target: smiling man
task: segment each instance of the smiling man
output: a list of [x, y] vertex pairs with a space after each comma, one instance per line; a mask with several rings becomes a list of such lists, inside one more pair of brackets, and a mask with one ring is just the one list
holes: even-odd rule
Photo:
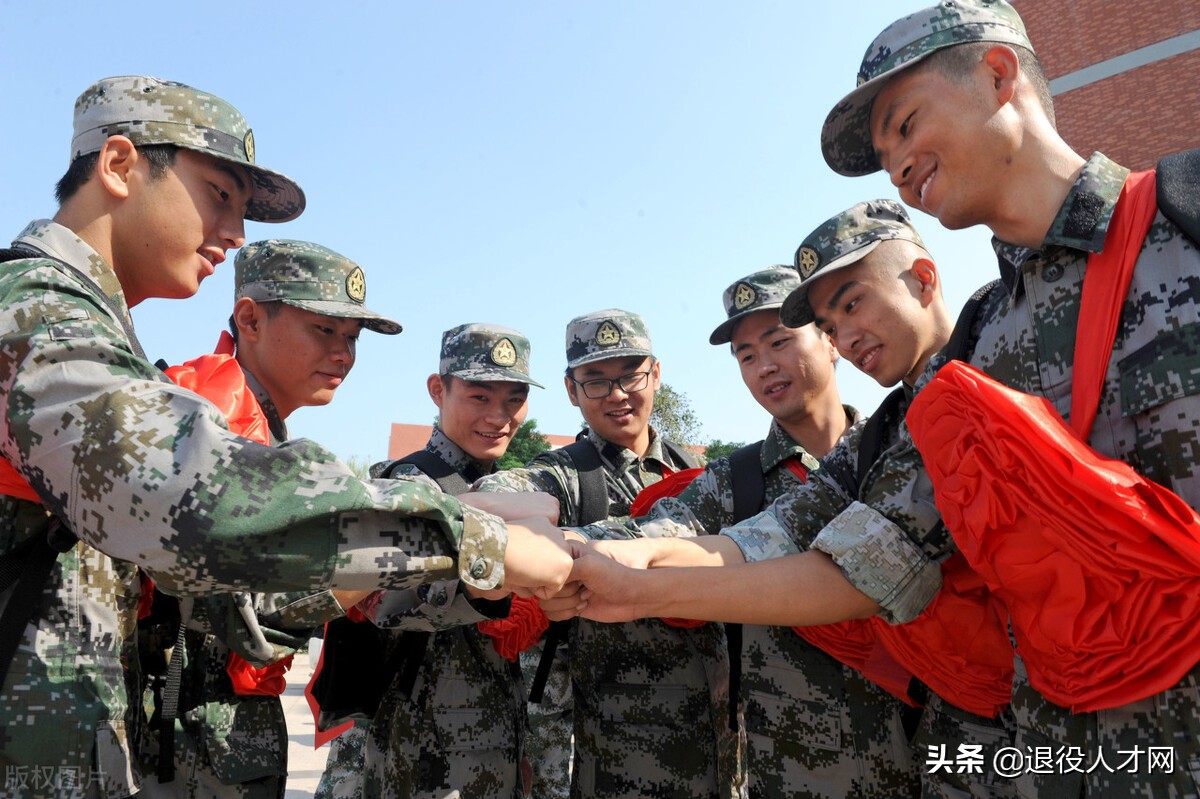
[[[283, 793], [287, 775], [287, 731], [279, 696], [284, 687], [283, 675], [296, 648], [307, 641], [311, 630], [363, 597], [358, 592], [328, 592], [286, 594], [248, 594], [204, 599], [195, 619], [181, 615], [186, 628], [182, 647], [176, 639], [178, 624], [141, 622], [139, 646], [145, 676], [153, 686], [155, 734], [167, 724], [168, 733], [144, 736], [142, 754], [159, 776], [146, 775], [141, 796], [152, 797], [233, 797], [270, 799]], [[226, 408], [239, 397], [250, 396], [229, 418], [238, 432], [278, 447], [289, 438], [285, 420], [298, 408], [328, 405], [356, 362], [358, 339], [363, 328], [389, 335], [399, 334], [400, 325], [365, 308], [366, 281], [362, 267], [342, 255], [314, 243], [277, 239], [243, 245], [235, 262], [235, 301], [228, 334], [223, 334], [216, 353], [167, 370], [169, 377]], [[179, 619], [180, 602], [156, 591], [153, 601], [155, 618]], [[179, 679], [177, 698], [168, 698], [163, 688]], [[258, 431], [239, 420], [253, 417]], [[176, 710], [167, 708], [182, 699]]]
[[[603, 684], [612, 680], [638, 683], [639, 665], [614, 658], [621, 642], [636, 628], [678, 654], [670, 674], [662, 675], [664, 706], [679, 714], [688, 701], [706, 717], [711, 717], [706, 674], [681, 634], [659, 622], [641, 622], [616, 628], [584, 622], [551, 628], [544, 649], [538, 645], [522, 654], [522, 666], [531, 688], [529, 757], [534, 771], [533, 795], [538, 798], [567, 796], [571, 736], [576, 737], [572, 795], [588, 797], [619, 795], [634, 783], [647, 795], [659, 795], [657, 780], [688, 787], [682, 790], [688, 796], [707, 796], [716, 793], [715, 744], [701, 749], [680, 747], [669, 762], [655, 756], [655, 747], [663, 745], [628, 703], [644, 697], [646, 685]], [[574, 444], [540, 454], [523, 469], [510, 470], [481, 480], [478, 491], [548, 491], [560, 504], [560, 524], [568, 527], [629, 514], [630, 504], [642, 488], [678, 470], [696, 465], [695, 457], [674, 443], [661, 439], [649, 423], [661, 371], [643, 317], [627, 311], [611, 308], [571, 319], [566, 330], [567, 369], [564, 384], [571, 402], [580, 409], [587, 427]], [[550, 675], [544, 686], [536, 677], [545, 650]], [[569, 644], [560, 648], [556, 640], [569, 632]], [[605, 720], [621, 717], [620, 725]]]
[[[1003, 0], [945, 1], [896, 20], [870, 42], [851, 90], [828, 112], [820, 142], [827, 163], [841, 175], [856, 176], [885, 171], [906, 204], [930, 214], [950, 230], [982, 223], [990, 229], [1005, 291], [987, 307], [970, 363], [1009, 388], [1048, 400], [1069, 423], [1095, 416], [1081, 438], [1098, 454], [1129, 464], [1139, 475], [1169, 489], [1194, 509], [1200, 508], [1200, 400], [1194, 343], [1200, 333], [1200, 302], [1194, 285], [1200, 262], [1197, 191], [1200, 156], [1196, 151], [1164, 159], [1151, 182], [1097, 152], [1084, 159], [1056, 130], [1053, 102], [1042, 65], [1017, 10]], [[1013, 707], [1019, 725], [1018, 748], [1085, 752], [1092, 762], [1136, 750], [1168, 751], [1176, 764], [1168, 769], [1028, 769], [1019, 778], [1023, 793], [1045, 796], [1118, 795], [1196, 795], [1192, 765], [1200, 760], [1200, 663], [1180, 662], [1177, 683], [1101, 711], [1073, 713], [1033, 689], [1024, 653], [1018, 651]], [[1102, 284], [1088, 291], [1090, 280], [1128, 270], [1104, 310], [1116, 310], [1106, 352], [1093, 350], [1101, 325], [1077, 330], [1091, 297], [1102, 295]], [[1064, 616], [1071, 625], [1093, 614], [1089, 610]], [[1144, 618], [1158, 615], [1140, 606], [1130, 612]], [[1093, 388], [1089, 408], [1075, 404]], [[1107, 557], [1107, 540], [1095, 545]]]
[[304, 194], [292, 180], [256, 164], [254, 138], [245, 117], [223, 99], [186, 85], [142, 75], [98, 80], [76, 99], [69, 165], [56, 190], [60, 206], [54, 218], [34, 220], [19, 235], [0, 275], [0, 512], [6, 600], [0, 630], [0, 767], [6, 796], [122, 797], [138, 792], [140, 779], [131, 754], [130, 697], [124, 666], [135, 662], [139, 567], [171, 593], [403, 588], [455, 574], [483, 589], [562, 584], [571, 562], [560, 534], [540, 534], [525, 524], [507, 524], [420, 484], [362, 482], [328, 450], [303, 439], [275, 448], [235, 435], [216, 405], [170, 382], [146, 357], [135, 336], [129, 308], [151, 297], [188, 297], [244, 238], [244, 219], [282, 223], [304, 209]]
[[[732, 283], [722, 294], [727, 318], [710, 334], [710, 344], [729, 346], [749, 393], [773, 417], [766, 438], [713, 462], [677, 496], [658, 500], [645, 517], [596, 523], [580, 531], [591, 539], [689, 537], [715, 533], [762, 511], [774, 501], [807, 481], [809, 474], [860, 417], [854, 409], [842, 404], [834, 375], [838, 356], [831, 339], [810, 323], [797, 328], [784, 325], [778, 313], [787, 296], [801, 284], [796, 267], [779, 265], [755, 272]], [[731, 629], [730, 656], [737, 655], [730, 684], [744, 713], [746, 788], [751, 799], [781, 796], [829, 797], [911, 795], [917, 786], [916, 763], [902, 726], [901, 703], [855, 669], [845, 665], [788, 626], [748, 625]], [[716, 683], [720, 724], [729, 718], [727, 691]], [[709, 667], [719, 674], [728, 668], [723, 648], [717, 648], [717, 661]]]

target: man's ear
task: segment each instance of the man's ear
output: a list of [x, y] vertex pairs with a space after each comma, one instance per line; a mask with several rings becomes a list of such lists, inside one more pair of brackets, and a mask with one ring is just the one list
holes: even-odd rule
[[579, 402], [576, 394], [577, 388], [570, 376], [564, 376], [564, 383], [568, 396], [569, 400], [574, 407], [579, 407]]
[[1020, 74], [1019, 59], [1017, 54], [1011, 47], [1001, 44], [996, 44], [987, 51], [983, 57], [982, 61], [992, 85], [998, 105], [1004, 105], [1011, 102], [1016, 93]]
[[909, 271], [920, 286], [920, 296], [922, 300], [936, 296], [939, 286], [939, 275], [935, 264], [930, 258], [916, 258], [910, 267]]
[[438, 409], [442, 411], [445, 398], [445, 394], [446, 388], [440, 375], [435, 373], [428, 376], [426, 385], [430, 398]]
[[247, 297], [241, 297], [235, 303], [232, 316], [234, 323], [238, 330], [238, 336], [239, 342], [255, 342], [262, 333], [261, 319], [265, 318], [265, 314], [260, 305], [252, 299]]
[[661, 361], [655, 358], [651, 371], [652, 373], [650, 377], [652, 391], [657, 392], [661, 387]]
[[95, 169], [98, 182], [108, 193], [117, 198], [124, 199], [128, 197], [130, 192], [130, 183], [134, 168], [140, 159], [140, 155], [131, 140], [124, 136], [111, 136], [105, 142], [98, 154], [98, 160]]

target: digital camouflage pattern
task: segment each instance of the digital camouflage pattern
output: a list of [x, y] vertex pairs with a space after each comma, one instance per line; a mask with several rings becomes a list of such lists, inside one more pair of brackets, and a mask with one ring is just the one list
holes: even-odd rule
[[265, 222], [284, 222], [298, 217], [305, 207], [305, 193], [290, 178], [256, 164], [253, 132], [241, 112], [220, 98], [181, 83], [144, 76], [120, 76], [100, 80], [82, 93], [75, 102], [71, 160], [99, 151], [110, 136], [121, 135], [127, 137], [137, 146], [169, 144], [200, 152], [237, 165], [245, 170], [254, 185], [254, 190], [246, 215], [247, 219]]
[[800, 280], [798, 287], [785, 299], [780, 312], [781, 320], [790, 327], [800, 327], [814, 321], [814, 313], [806, 297], [814, 279], [853, 265], [869, 254], [884, 241], [901, 240], [910, 242], [923, 249], [924, 244], [903, 206], [892, 200], [881, 199], [859, 203], [827, 220], [806, 237], [796, 252], [795, 261]]
[[[509, 603], [467, 599], [456, 582], [424, 585], [420, 591], [386, 592], [380, 603], [368, 608], [369, 618], [392, 635], [394, 647], [410, 645], [404, 631], [431, 631], [410, 696], [393, 680], [366, 735], [364, 797], [433, 796], [523, 797], [525, 792], [521, 776], [522, 744], [526, 727], [525, 694], [519, 667], [497, 653], [490, 637], [479, 631], [474, 622], [507, 615]], [[471, 482], [486, 469], [436, 427], [426, 447]], [[395, 473], [428, 480], [415, 465], [401, 463]]]
[[[694, 630], [676, 628], [654, 619], [610, 626], [579, 619], [573, 622], [568, 646], [575, 750], [570, 796], [590, 798], [645, 796], [731, 797], [740, 795], [737, 740], [728, 728], [728, 661], [723, 628], [715, 624]], [[652, 429], [650, 446], [642, 459], [588, 431], [588, 439], [600, 454], [609, 498], [609, 518], [627, 516], [630, 504], [642, 488], [661, 479], [664, 467], [674, 471], [687, 466], [673, 461]], [[478, 491], [539, 490], [553, 494], [560, 502], [560, 525], [579, 526], [580, 482], [573, 460], [559, 449], [538, 455], [526, 468], [502, 472], [479, 481]], [[566, 739], [566, 712], [531, 732], [530, 759], [535, 770], [535, 796], [561, 796], [561, 780], [552, 784], [547, 774], [562, 775], [566, 769], [549, 759], [545, 748]], [[526, 680], [534, 674], [526, 667]]]
[[[1200, 508], [1200, 462], [1193, 455], [1200, 446], [1200, 296], [1194, 290], [1200, 259], [1195, 243], [1160, 213], [1155, 217], [1140, 254], [1124, 304], [1094, 426], [1088, 444], [1100, 454], [1124, 461], [1148, 478], [1169, 488], [1194, 508]], [[1082, 283], [1089, 253], [1100, 250], [1127, 170], [1098, 153], [1091, 157], [1061, 207], [1039, 250], [994, 241], [1008, 295], [982, 311], [983, 325], [970, 362], [1007, 386], [1048, 399], [1065, 419], [1069, 415], [1076, 334]], [[1090, 767], [1102, 755], [1111, 770], [1101, 765], [1087, 774], [1073, 771], [1025, 775], [1019, 782], [1024, 793], [1048, 796], [1155, 796], [1196, 796], [1195, 767], [1200, 760], [1200, 669], [1193, 668], [1173, 689], [1121, 707], [1074, 715], [1044, 699], [1030, 687], [1019, 656], [1012, 705], [1019, 726], [1017, 746], [1079, 747]], [[1148, 747], [1168, 747], [1174, 756], [1172, 770], [1147, 768]], [[1138, 769], [1117, 769], [1136, 748], [1144, 753]]]
[[302, 241], [273, 239], [246, 244], [239, 251], [235, 261], [235, 300], [244, 297], [260, 302], [279, 301], [310, 312], [336, 318], [362, 319], [366, 328], [380, 333], [393, 335], [401, 332], [402, 326], [365, 308], [366, 288], [365, 273], [359, 265], [342, 255], [318, 244]]
[[1033, 51], [1022, 21], [1014, 8], [1002, 0], [944, 0], [937, 4], [904, 17], [886, 28], [868, 47], [859, 70], [856, 89], [841, 100], [827, 116], [821, 134], [822, 151], [827, 163], [834, 171], [847, 176], [866, 175], [881, 169], [870, 136], [869, 123], [873, 101], [886, 82], [897, 73], [912, 66], [939, 49], [966, 42], [987, 41], [1020, 46]]
[[531, 379], [529, 372], [530, 346], [528, 339], [518, 331], [498, 325], [474, 323], [455, 327], [443, 333], [439, 369], [439, 374], [452, 376], [467, 381], [500, 381], [525, 383], [542, 388], [541, 384]]
[[[136, 616], [135, 566], [140, 566], [166, 591], [186, 595], [245, 590], [275, 592], [410, 587], [433, 578], [457, 576], [487, 590], [503, 584], [504, 523], [412, 481], [362, 482], [328, 451], [303, 439], [273, 449], [230, 434], [216, 406], [170, 383], [151, 363], [139, 357], [108, 301], [130, 325], [121, 287], [111, 267], [68, 229], [46, 220], [31, 223], [16, 242], [36, 255], [48, 253], [76, 267], [79, 275], [47, 257], [11, 262], [0, 275], [0, 452], [82, 541], [60, 558], [48, 581], [41, 610], [25, 634], [0, 694], [0, 774], [15, 775], [34, 769], [104, 773], [92, 783], [90, 796], [124, 796], [136, 790], [130, 737], [133, 714], [121, 669], [130, 659]], [[5, 498], [0, 553], [8, 555], [45, 532], [48, 517], [39, 505]], [[16, 786], [10, 796], [32, 795]]]
[[608, 309], [579, 316], [569, 322], [566, 329], [566, 350], [568, 371], [585, 364], [605, 359], [652, 355], [652, 343], [644, 319], [637, 314], [617, 309]]
[[[721, 532], [735, 541], [749, 563], [812, 549], [828, 553], [852, 585], [882, 605], [879, 615], [892, 624], [902, 624], [918, 617], [941, 587], [940, 563], [954, 548], [933, 501], [932, 486], [902, 418], [908, 404], [907, 399], [897, 413], [885, 421], [881, 452], [860, 485], [857, 478], [858, 456], [864, 425], [856, 424], [821, 461], [821, 469], [809, 475], [807, 483], [780, 497], [764, 512]], [[991, 720], [962, 713], [923, 715], [917, 737], [925, 744], [945, 743], [954, 756], [960, 744], [995, 745], [997, 727]], [[973, 796], [1001, 798], [1014, 795], [1011, 783], [992, 787], [995, 778], [977, 774], [931, 773], [918, 765], [922, 796]], [[1011, 741], [1011, 730], [1001, 725], [999, 733]], [[918, 759], [929, 750], [917, 750]], [[868, 782], [872, 775], [859, 773]], [[962, 785], [971, 793], [959, 792]]]
[[[855, 670], [845, 666], [786, 627], [744, 625], [743, 630], [743, 664], [740, 701], [747, 740], [747, 781], [749, 797], [787, 797], [840, 799], [853, 796], [916, 796], [919, 785], [915, 755], [902, 729], [900, 718], [901, 703]], [[734, 524], [733, 468], [728, 457], [715, 460], [680, 495], [659, 500], [644, 518], [601, 522], [583, 529], [590, 535], [668, 536], [681, 537], [716, 533]], [[791, 458], [812, 473], [820, 463], [773, 421], [761, 449], [760, 465], [764, 476], [764, 508], [801, 484], [787, 464]], [[845, 409], [852, 424], [861, 420], [853, 409]]]
[[710, 335], [709, 342], [714, 345], [730, 343], [735, 326], [748, 315], [759, 311], [781, 307], [787, 297], [799, 284], [799, 277], [795, 268], [787, 265], [774, 265], [745, 277], [726, 288], [723, 294], [723, 302], [727, 317]]
[[[154, 696], [155, 708], [140, 748], [144, 795], [148, 799], [163, 797], [237, 797], [241, 799], [273, 799], [282, 795], [287, 777], [288, 736], [282, 706], [277, 696], [246, 696], [235, 693], [225, 666], [233, 652], [255, 666], [265, 666], [292, 655], [308, 642], [314, 628], [345, 613], [330, 591], [256, 594], [245, 592], [197, 598], [193, 610], [187, 612], [188, 629], [182, 649], [175, 644], [175, 624], [166, 630], [148, 629], [139, 621], [139, 653], [147, 676], [157, 660], [165, 666], [177, 655], [184, 658], [174, 750], [175, 778], [160, 784], [155, 774], [161, 754], [158, 737], [160, 697]], [[255, 376], [243, 370], [248, 388], [253, 391], [267, 419], [272, 447], [289, 439], [285, 422]], [[175, 646], [174, 654], [149, 651]], [[154, 601], [170, 601], [170, 597], [159, 596]]]

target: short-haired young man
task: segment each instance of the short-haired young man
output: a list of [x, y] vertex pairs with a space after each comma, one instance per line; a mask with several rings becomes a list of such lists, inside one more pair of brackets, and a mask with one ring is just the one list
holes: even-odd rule
[[[914, 393], [933, 370], [934, 355], [949, 341], [953, 324], [941, 295], [940, 275], [902, 207], [889, 200], [860, 203], [826, 221], [807, 237], [796, 255], [802, 281], [781, 308], [781, 319], [792, 326], [814, 322], [832, 338], [842, 356], [883, 385], [905, 384], [896, 409], [883, 408], [878, 422], [855, 426], [822, 461], [821, 468], [762, 513], [711, 537], [645, 539], [596, 545], [601, 551], [637, 565], [666, 566], [710, 565], [727, 568], [622, 571], [596, 557], [577, 560], [573, 578], [586, 584], [584, 615], [604, 619], [657, 615], [763, 624], [814, 626], [873, 616], [875, 634], [895, 660], [935, 691], [923, 717], [919, 741], [994, 748], [1012, 741], [1004, 710], [1011, 684], [1011, 651], [1002, 627], [985, 602], [967, 606], [948, 626], [968, 620], [972, 626], [950, 644], [927, 631], [946, 619], [943, 580], [939, 564], [953, 548], [933, 501], [921, 460], [908, 435], [903, 414]], [[945, 795], [1009, 796], [1013, 787], [990, 772], [921, 770], [922, 790]], [[981, 648], [959, 658], [957, 646], [967, 639]], [[641, 549], [631, 561], [621, 551], [625, 547]], [[878, 435], [874, 452], [863, 443]]]
[[[287, 777], [287, 731], [279, 696], [284, 687], [283, 674], [295, 649], [307, 641], [309, 632], [361, 598], [358, 591], [279, 594], [244, 594], [204, 599], [195, 619], [210, 619], [208, 630], [188, 629], [182, 647], [176, 643], [170, 659], [180, 678], [174, 740], [159, 737], [160, 724], [150, 724], [141, 746], [148, 766], [141, 795], [149, 797], [276, 797], [282, 795]], [[225, 409], [233, 432], [277, 447], [289, 439], [285, 420], [296, 408], [327, 405], [356, 363], [358, 337], [364, 328], [390, 335], [400, 333], [400, 325], [365, 308], [366, 282], [364, 270], [350, 259], [315, 243], [276, 239], [243, 245], [235, 261], [235, 302], [230, 319], [231, 334], [223, 334], [216, 353], [166, 370], [172, 379]], [[163, 684], [171, 685], [168, 666], [157, 683], [155, 722], [164, 711]], [[163, 756], [161, 743], [172, 747], [173, 775], [153, 767]], [[154, 603], [174, 603], [173, 598], [156, 593]]]
[[[717, 735], [729, 735], [726, 717], [713, 710], [709, 686], [726, 687], [726, 677], [707, 675], [703, 666], [725, 645], [714, 631], [676, 630], [654, 620], [630, 625], [571, 624], [568, 645], [554, 649], [556, 674], [546, 686], [550, 713], [531, 702], [530, 760], [534, 769], [534, 796], [564, 796], [570, 743], [574, 734], [574, 760], [571, 778], [571, 796], [601, 797], [634, 793], [665, 795], [673, 790], [693, 797], [717, 794]], [[523, 469], [510, 470], [480, 481], [480, 491], [546, 491], [560, 502], [560, 524], [570, 526], [629, 514], [630, 503], [644, 487], [673, 472], [696, 465], [693, 457], [679, 446], [661, 439], [649, 423], [661, 371], [643, 318], [615, 308], [578, 316], [566, 325], [566, 389], [571, 403], [579, 407], [588, 430], [572, 445], [540, 454]], [[534, 647], [523, 659], [524, 673], [536, 694], [542, 647]], [[684, 725], [693, 732], [697, 718], [714, 734], [707, 742], [679, 732]], [[714, 653], [707, 661], [697, 657], [701, 647]], [[659, 661], [653, 667], [645, 659], [652, 651]], [[659, 724], [666, 724], [673, 733], [665, 737]], [[657, 649], [648, 649], [644, 642], [653, 641]]]
[[[363, 776], [363, 797], [417, 796], [456, 792], [464, 796], [522, 797], [527, 789], [520, 770], [525, 727], [525, 695], [518, 665], [502, 656], [490, 637], [476, 625], [507, 616], [511, 602], [473, 598], [464, 584], [435, 582], [410, 591], [384, 592], [363, 603], [366, 614], [387, 639], [389, 683], [373, 721], [363, 734], [344, 733], [337, 738], [319, 795], [343, 795], [352, 778], [357, 748], [357, 772]], [[427, 378], [426, 389], [440, 413], [426, 448], [400, 459], [371, 467], [378, 477], [413, 477], [434, 482], [444, 491], [459, 496], [484, 475], [493, 474], [528, 413], [529, 386], [542, 386], [529, 375], [530, 343], [521, 332], [495, 324], [472, 323], [454, 327], [443, 334], [438, 371]], [[333, 769], [343, 774], [335, 792]]]
[[[795, 267], [779, 265], [755, 272], [732, 283], [722, 294], [727, 317], [708, 338], [711, 344], [729, 346], [748, 391], [773, 418], [766, 439], [712, 462], [677, 496], [658, 500], [646, 516], [625, 521], [601, 522], [582, 530], [590, 538], [606, 537], [599, 528], [636, 537], [686, 537], [714, 533], [761, 511], [801, 483], [860, 417], [854, 409], [842, 404], [834, 374], [838, 355], [830, 339], [811, 324], [793, 328], [784, 325], [778, 316], [785, 299], [801, 282]], [[747, 785], [749, 797], [801, 796], [826, 797], [911, 795], [917, 784], [916, 763], [901, 722], [901, 703], [857, 670], [845, 665], [788, 626], [746, 625], [742, 637], [738, 703], [744, 708]]]
[[[1158, 188], [1097, 152], [1083, 159], [1058, 134], [1046, 78], [1019, 15], [1007, 2], [943, 2], [896, 21], [875, 38], [864, 57], [855, 89], [830, 111], [821, 134], [826, 161], [840, 174], [859, 175], [885, 170], [906, 204], [935, 216], [947, 229], [982, 224], [992, 230], [1004, 288], [982, 313], [983, 323], [970, 362], [1007, 387], [1045, 399], [1073, 423], [1093, 412], [1095, 421], [1081, 437], [1095, 452], [1130, 465], [1138, 474], [1174, 492], [1194, 509], [1200, 506], [1200, 462], [1193, 455], [1200, 442], [1200, 393], [1193, 387], [1192, 341], [1200, 327], [1200, 299], [1193, 288], [1198, 267], [1195, 153], [1164, 161], [1157, 174]], [[1019, 745], [1083, 753], [1089, 765], [1120, 759], [1137, 747], [1172, 753], [1174, 768], [1027, 770], [1019, 778], [1023, 791], [1045, 795], [1192, 795], [1197, 789], [1187, 764], [1200, 759], [1199, 669], [1193, 666], [1175, 683], [1161, 681], [1149, 692], [1131, 687], [1126, 700], [1097, 712], [1073, 714], [1032, 689], [1019, 651], [1013, 706], [1019, 725]], [[1085, 281], [1119, 269], [1132, 272], [1108, 304], [1118, 311], [1111, 348], [1099, 355], [1088, 350], [1100, 327], [1075, 328], [1084, 315]], [[1075, 405], [1092, 387], [1082, 374], [1097, 374], [1100, 398], [1089, 408]], [[1190, 185], [1183, 199], [1168, 190], [1179, 184]], [[1146, 213], [1140, 229], [1131, 220]]]
[[[8, 601], [0, 655], [0, 766], [9, 795], [20, 797], [76, 787], [82, 796], [130, 795], [139, 787], [126, 720], [132, 717], [122, 664], [134, 662], [139, 567], [172, 594], [246, 590], [276, 591], [407, 587], [453, 568], [482, 589], [550, 587], [564, 579], [570, 564], [565, 545], [522, 524], [508, 524], [414, 483], [383, 487], [357, 480], [330, 452], [308, 441], [274, 449], [233, 435], [216, 406], [167, 380], [144, 355], [134, 333], [128, 309], [149, 297], [186, 298], [244, 239], [243, 218], [283, 222], [301, 213], [304, 195], [293, 181], [255, 164], [253, 135], [242, 114], [221, 99], [182, 84], [136, 76], [102, 79], [76, 101], [71, 165], [59, 186], [56, 218], [31, 222], [14, 243], [19, 255], [0, 272], [0, 454], [4, 455], [0, 515], [10, 533], [0, 545], [5, 560], [31, 577], [5, 583], [21, 601]], [[404, 534], [394, 535], [397, 519], [405, 519]]]

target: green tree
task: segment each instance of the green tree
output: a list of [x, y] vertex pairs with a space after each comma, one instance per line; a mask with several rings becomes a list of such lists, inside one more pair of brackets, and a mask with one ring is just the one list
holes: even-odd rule
[[538, 454], [550, 449], [550, 442], [546, 437], [537, 431], [537, 424], [535, 419], [529, 418], [520, 427], [510, 443], [505, 455], [497, 461], [497, 468], [501, 470], [523, 467]]
[[686, 395], [663, 383], [655, 396], [654, 407], [650, 417], [650, 422], [661, 436], [686, 446], [699, 444], [701, 439], [701, 425]]
[[725, 442], [719, 439], [714, 439], [705, 447], [705, 458], [710, 463], [718, 458], [726, 456], [745, 445], [744, 442]]

